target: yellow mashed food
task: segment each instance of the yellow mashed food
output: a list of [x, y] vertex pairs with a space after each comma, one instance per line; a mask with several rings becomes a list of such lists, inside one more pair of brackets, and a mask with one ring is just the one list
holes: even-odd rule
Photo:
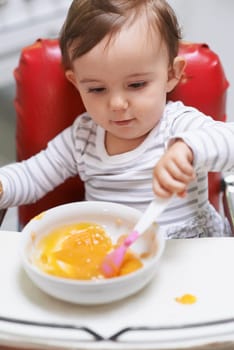
[[175, 301], [182, 304], [192, 304], [196, 303], [197, 299], [196, 296], [195, 296], [191, 294], [185, 294], [183, 295], [175, 298]]
[[[105, 278], [102, 273], [100, 267], [103, 260], [107, 253], [108, 253], [115, 248], [110, 238], [102, 227], [94, 223], [82, 222], [81, 223], [73, 224], [57, 228], [41, 239], [35, 246], [35, 253], [32, 258], [34, 264], [45, 273], [56, 276], [66, 278], [85, 280]], [[129, 250], [126, 255], [118, 275], [119, 276], [128, 274], [142, 267], [142, 261]]]

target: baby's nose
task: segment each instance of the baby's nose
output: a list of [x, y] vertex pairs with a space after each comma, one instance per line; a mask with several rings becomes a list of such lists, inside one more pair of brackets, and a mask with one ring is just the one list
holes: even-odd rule
[[109, 103], [110, 107], [112, 111], [126, 110], [128, 107], [128, 101], [124, 96], [117, 94], [119, 95], [115, 95], [111, 96]]

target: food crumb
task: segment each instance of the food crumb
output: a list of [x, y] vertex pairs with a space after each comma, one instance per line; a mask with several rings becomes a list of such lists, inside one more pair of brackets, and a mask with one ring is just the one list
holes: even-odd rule
[[185, 294], [180, 297], [176, 297], [175, 300], [177, 302], [183, 304], [193, 304], [197, 302], [197, 297], [191, 294]]
[[41, 220], [43, 217], [45, 213], [46, 212], [43, 212], [35, 216], [32, 220]]
[[30, 237], [31, 235], [31, 241], [34, 242], [36, 238], [36, 233], [35, 232], [31, 232]]
[[118, 218], [115, 220], [116, 225], [119, 226], [123, 225], [123, 223], [122, 219]]

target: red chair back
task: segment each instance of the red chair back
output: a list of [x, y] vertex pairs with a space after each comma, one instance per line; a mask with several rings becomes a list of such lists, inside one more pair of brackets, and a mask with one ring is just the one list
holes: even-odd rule
[[[40, 39], [33, 44], [23, 49], [21, 55], [18, 67], [15, 69], [16, 91], [15, 106], [17, 118], [16, 135], [17, 159], [20, 161], [26, 159], [44, 148], [49, 140], [73, 122], [74, 118], [85, 110], [77, 90], [66, 80], [61, 63], [61, 55], [57, 40], [44, 40]], [[202, 44], [187, 43], [181, 44], [180, 52], [186, 59], [187, 63], [184, 76], [179, 85], [168, 97], [173, 100], [182, 100], [185, 104], [193, 106], [217, 120], [226, 120], [225, 110], [227, 82], [218, 56], [206, 45]], [[19, 223], [22, 228], [32, 217], [49, 208], [57, 205], [84, 199], [84, 187], [78, 176], [76, 179], [70, 179], [40, 200], [34, 204], [19, 207]], [[217, 209], [219, 208], [220, 174], [210, 174], [209, 185], [210, 199]]]

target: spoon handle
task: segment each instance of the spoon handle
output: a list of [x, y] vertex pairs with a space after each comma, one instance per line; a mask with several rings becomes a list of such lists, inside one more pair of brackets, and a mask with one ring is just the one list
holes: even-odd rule
[[157, 219], [164, 210], [168, 205], [171, 200], [172, 197], [168, 198], [155, 197], [145, 211], [138, 222], [137, 223], [134, 229], [134, 231], [136, 231], [140, 234], [145, 232], [151, 225], [154, 221], [155, 223]]

